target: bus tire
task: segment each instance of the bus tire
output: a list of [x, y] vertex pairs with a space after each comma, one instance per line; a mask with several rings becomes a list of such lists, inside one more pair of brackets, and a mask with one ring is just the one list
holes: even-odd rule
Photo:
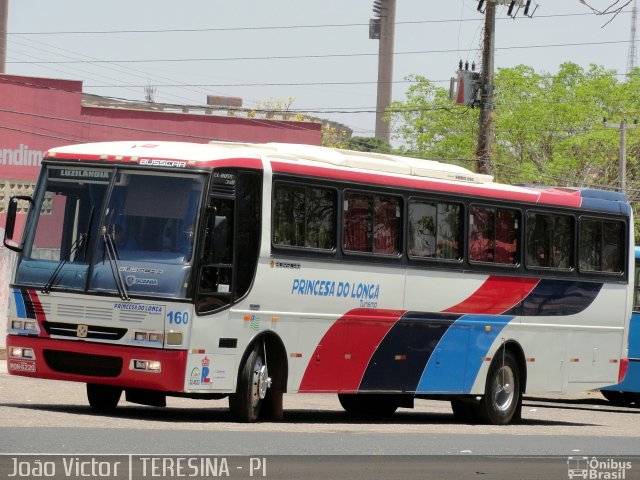
[[116, 408], [121, 396], [123, 389], [118, 387], [98, 384], [88, 384], [86, 386], [88, 402], [91, 407], [96, 410], [107, 411], [113, 410]]
[[237, 382], [236, 393], [229, 395], [229, 405], [232, 415], [237, 421], [247, 423], [256, 422], [259, 418], [269, 384], [268, 372], [264, 360], [264, 356], [262, 350], [258, 345], [254, 345], [239, 373]]
[[601, 390], [602, 395], [612, 404], [616, 406], [625, 407], [629, 406], [635, 401], [637, 405], [640, 400], [640, 395], [635, 395], [632, 393], [620, 391]]
[[338, 398], [341, 405], [346, 412], [352, 415], [374, 417], [387, 417], [393, 415], [399, 406], [398, 398], [392, 394], [338, 394]]
[[514, 355], [506, 348], [497, 352], [489, 368], [485, 386], [484, 396], [477, 406], [479, 419], [486, 423], [494, 425], [505, 425], [510, 423], [512, 419], [520, 417], [521, 399], [521, 378], [518, 363]]

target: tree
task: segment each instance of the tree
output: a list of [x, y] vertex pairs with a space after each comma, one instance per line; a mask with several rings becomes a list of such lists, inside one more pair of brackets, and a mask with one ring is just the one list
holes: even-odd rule
[[348, 138], [344, 141], [344, 147], [351, 150], [366, 152], [391, 153], [392, 149], [391, 145], [382, 139], [375, 137], [364, 137], [356, 136]]
[[[603, 118], [616, 123], [625, 118], [631, 121], [640, 117], [640, 68], [625, 79], [619, 79], [613, 71], [594, 65], [585, 68], [572, 63], [564, 63], [555, 74], [540, 73], [525, 65], [497, 70], [495, 79], [496, 127], [495, 150], [495, 175], [497, 180], [506, 183], [523, 183], [613, 189], [617, 188], [617, 167], [619, 151], [619, 131], [604, 127]], [[442, 159], [473, 169], [475, 164], [474, 153], [478, 118], [476, 110], [453, 105], [448, 99], [448, 91], [435, 86], [424, 77], [414, 76], [405, 101], [395, 102], [387, 112], [396, 126], [396, 138], [400, 140], [406, 153], [426, 158]], [[640, 201], [640, 129], [627, 131], [627, 194], [632, 202]]]
[[459, 109], [451, 103], [448, 97], [448, 91], [437, 87], [423, 76], [415, 75], [407, 79], [415, 83], [407, 90], [407, 100], [403, 102], [393, 102], [388, 110], [388, 114], [393, 123], [394, 129], [397, 133], [396, 138], [402, 139], [402, 146], [398, 149], [401, 153], [426, 157], [445, 158], [455, 162], [460, 159], [463, 164], [474, 155], [478, 124], [478, 111], [468, 108]]

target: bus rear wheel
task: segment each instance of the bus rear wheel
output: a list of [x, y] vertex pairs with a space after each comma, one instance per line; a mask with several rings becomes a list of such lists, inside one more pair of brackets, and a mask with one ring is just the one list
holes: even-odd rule
[[123, 389], [118, 387], [98, 384], [87, 384], [86, 386], [88, 402], [91, 407], [96, 410], [105, 411], [113, 410], [116, 408], [121, 396]]
[[484, 396], [476, 408], [480, 420], [486, 423], [496, 425], [507, 425], [512, 419], [520, 417], [521, 401], [521, 386], [519, 366], [515, 356], [508, 350], [504, 349], [499, 351], [494, 357], [489, 369], [486, 381]]
[[258, 420], [271, 383], [268, 373], [267, 367], [264, 361], [264, 355], [261, 348], [255, 345], [248, 356], [242, 369], [239, 374], [237, 384], [236, 393], [229, 395], [229, 404], [230, 410], [234, 418], [238, 421], [247, 423], [254, 422]]
[[338, 398], [341, 405], [347, 413], [354, 415], [378, 417], [385, 417], [393, 415], [399, 406], [399, 402], [395, 395], [389, 394], [338, 394]]

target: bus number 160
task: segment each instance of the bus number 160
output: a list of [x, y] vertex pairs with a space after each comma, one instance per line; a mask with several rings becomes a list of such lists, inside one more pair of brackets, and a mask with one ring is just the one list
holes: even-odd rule
[[167, 313], [167, 315], [169, 320], [169, 324], [188, 324], [189, 320], [189, 316], [188, 312], [172, 311], [171, 311]]

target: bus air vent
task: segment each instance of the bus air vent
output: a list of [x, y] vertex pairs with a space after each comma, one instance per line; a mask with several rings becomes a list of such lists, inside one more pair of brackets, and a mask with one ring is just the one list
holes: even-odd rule
[[[123, 328], [105, 327], [103, 326], [87, 325], [87, 334], [84, 338], [89, 339], [112, 340], [119, 340], [127, 333], [127, 329]], [[77, 337], [78, 324], [44, 321], [43, 324], [44, 329], [51, 335], [71, 337]]]
[[219, 348], [236, 348], [237, 346], [237, 339], [235, 338], [220, 338], [219, 341]]
[[117, 377], [121, 372], [123, 362], [121, 358], [117, 357], [97, 355], [51, 350], [44, 350], [43, 353], [47, 366], [51, 369], [57, 372], [98, 377]]
[[235, 185], [215, 184], [211, 186], [210, 196], [235, 196]]

